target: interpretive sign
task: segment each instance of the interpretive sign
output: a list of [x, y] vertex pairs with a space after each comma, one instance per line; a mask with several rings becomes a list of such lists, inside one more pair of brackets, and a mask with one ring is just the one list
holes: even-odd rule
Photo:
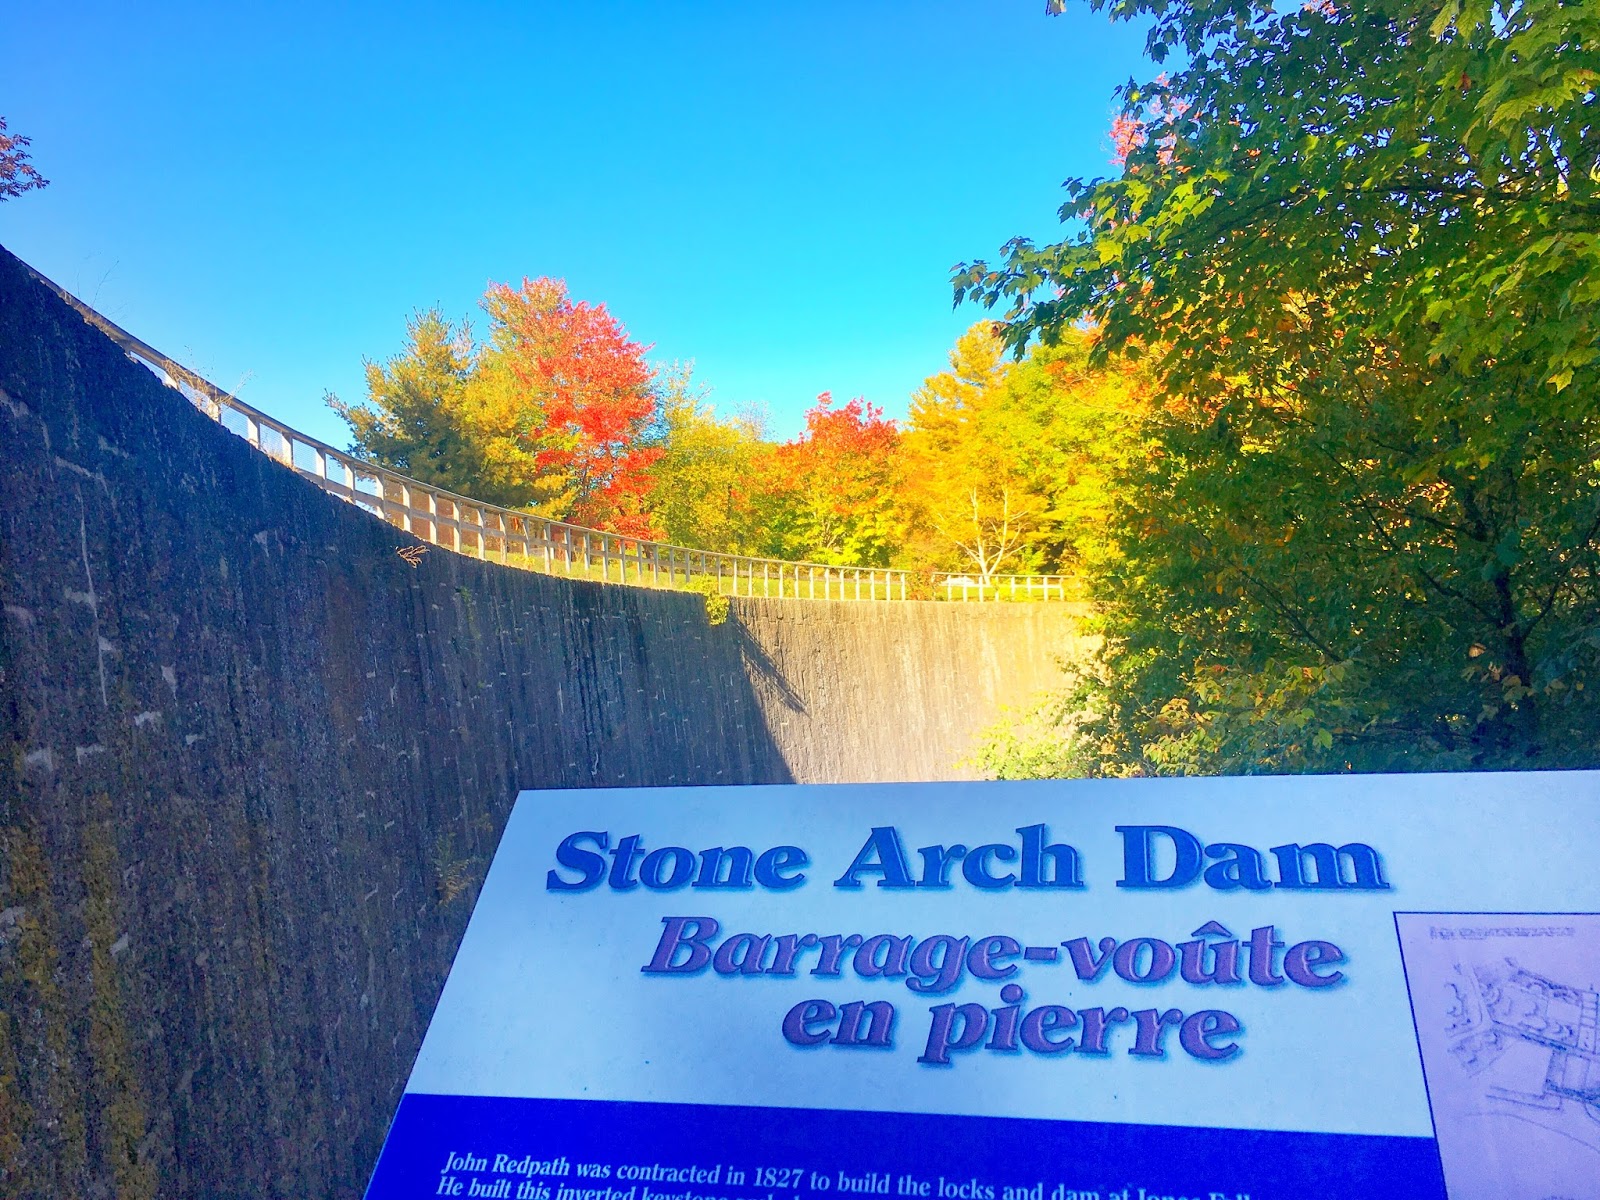
[[511, 816], [374, 1174], [368, 1197], [495, 1197], [507, 1200], [1093, 1200], [1350, 1198], [1541, 1200], [1600, 1196], [1600, 773], [1507, 774], [603, 790], [522, 793]]

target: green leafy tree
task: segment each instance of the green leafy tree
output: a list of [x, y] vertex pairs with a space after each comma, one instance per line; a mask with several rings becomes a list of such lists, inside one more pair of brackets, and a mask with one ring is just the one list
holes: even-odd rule
[[682, 365], [659, 373], [656, 422], [649, 439], [662, 452], [649, 468], [651, 485], [646, 499], [654, 522], [668, 542], [720, 552], [748, 553], [758, 543], [758, 531], [751, 528], [750, 486], [758, 459], [766, 452], [764, 414], [753, 408], [721, 420], [707, 400], [705, 390], [694, 385], [690, 368]]
[[370, 461], [435, 486], [493, 502], [515, 499], [486, 485], [482, 448], [464, 420], [464, 396], [478, 366], [477, 353], [466, 327], [452, 325], [436, 307], [413, 315], [408, 322], [405, 348], [384, 363], [365, 363], [368, 399], [352, 406], [330, 392], [324, 399], [351, 427], [351, 451]]
[[1118, 472], [1144, 461], [1139, 422], [1147, 407], [1149, 388], [1145, 371], [1125, 358], [1095, 362], [1096, 332], [1069, 327], [1052, 343], [1035, 345], [1010, 374], [1000, 397], [1005, 420], [995, 421], [987, 439], [991, 455], [1011, 461], [1045, 501], [1043, 516], [1032, 542], [1028, 569], [1047, 569], [1081, 576], [1094, 571], [1110, 551], [1107, 536]]
[[1006, 307], [1008, 344], [1058, 340], [1074, 320], [1101, 327], [1100, 355], [1149, 355], [1164, 396], [1144, 431], [1153, 453], [1120, 476], [1115, 560], [1100, 577], [1110, 670], [1104, 720], [1089, 735], [1107, 766], [1161, 771], [1383, 768], [1594, 763], [1600, 756], [1600, 714], [1590, 701], [1600, 646], [1600, 495], [1596, 305], [1600, 295], [1600, 140], [1595, 135], [1600, 8], [1545, 0], [1515, 4], [1327, 3], [1281, 12], [1269, 4], [1091, 0], [1117, 17], [1150, 19], [1149, 53], [1182, 60], [1172, 74], [1126, 88], [1115, 134], [1124, 169], [1118, 178], [1069, 181], [1064, 217], [1082, 222], [1082, 234], [1052, 247], [1013, 241], [1002, 264], [961, 267], [956, 292]]

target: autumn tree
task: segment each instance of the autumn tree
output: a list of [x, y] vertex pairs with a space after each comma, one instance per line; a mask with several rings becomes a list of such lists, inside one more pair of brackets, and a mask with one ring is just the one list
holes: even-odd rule
[[761, 531], [761, 551], [769, 556], [818, 562], [831, 565], [888, 566], [898, 547], [898, 525], [895, 509], [899, 432], [894, 421], [884, 418], [881, 409], [858, 397], [837, 408], [830, 393], [823, 392], [805, 415], [805, 428], [798, 437], [757, 458], [749, 500], [753, 528]]
[[642, 437], [655, 412], [653, 373], [643, 358], [647, 348], [633, 342], [604, 306], [571, 301], [561, 280], [525, 279], [520, 288], [492, 283], [482, 302], [489, 322], [488, 344], [475, 345], [465, 324], [454, 327], [435, 309], [410, 320], [406, 349], [384, 364], [367, 363], [367, 402], [353, 406], [330, 394], [326, 401], [351, 425], [353, 452], [425, 482], [493, 503], [635, 535], [652, 532], [645, 500], [648, 466], [660, 452]]
[[49, 183], [31, 163], [28, 148], [31, 144], [31, 139], [25, 136], [8, 134], [5, 118], [0, 116], [0, 201], [15, 198], [28, 191], [46, 187]]
[[755, 408], [742, 411], [725, 420], [717, 415], [704, 390], [695, 386], [687, 366], [661, 372], [658, 379], [656, 416], [647, 441], [661, 452], [648, 469], [650, 485], [646, 503], [663, 538], [676, 544], [720, 552], [751, 553], [761, 544], [760, 531], [754, 528], [751, 491], [759, 460], [771, 452], [766, 444], [764, 414]]
[[980, 322], [960, 337], [950, 355], [951, 370], [931, 376], [912, 397], [909, 425], [903, 437], [901, 506], [908, 529], [908, 551], [922, 564], [971, 571], [985, 580], [996, 573], [1042, 571], [1081, 574], [1102, 545], [1111, 504], [1110, 473], [1131, 450], [1141, 390], [1139, 373], [1127, 364], [1094, 367], [1088, 360], [1094, 337], [1085, 330], [1068, 329], [1056, 344], [1035, 347], [1021, 362], [1010, 363], [990, 322]]
[[644, 536], [653, 530], [643, 501], [649, 489], [648, 468], [660, 452], [640, 439], [655, 413], [653, 373], [643, 357], [649, 348], [632, 341], [604, 305], [572, 301], [562, 280], [524, 278], [520, 289], [493, 283], [483, 301], [496, 334], [489, 369], [507, 369], [524, 406], [517, 433], [532, 451], [535, 467], [564, 481], [563, 515], [576, 522]]
[[1115, 178], [1069, 181], [1064, 213], [1083, 233], [1051, 247], [1013, 241], [997, 266], [978, 261], [957, 272], [957, 292], [1003, 308], [1007, 343], [1052, 342], [1081, 319], [1101, 328], [1101, 356], [1149, 354], [1163, 395], [1145, 430], [1153, 454], [1123, 475], [1113, 536], [1122, 558], [1099, 582], [1110, 648], [1102, 724], [1090, 734], [1104, 769], [1203, 771], [1591, 764], [1600, 758], [1600, 713], [1590, 701], [1600, 657], [1600, 389], [1600, 139], [1595, 139], [1600, 8], [1548, 0], [1503, 4], [1384, 1], [1297, 6], [1169, 0], [1090, 0], [1093, 7], [1150, 22], [1149, 54], [1180, 67], [1122, 92], [1124, 169]]
[[1045, 501], [1033, 491], [1014, 460], [993, 453], [992, 444], [1007, 413], [1002, 399], [1009, 370], [1002, 344], [985, 322], [963, 333], [950, 353], [950, 370], [929, 377], [911, 398], [909, 422], [902, 444], [904, 483], [898, 499], [918, 558], [928, 565], [972, 571], [985, 582], [998, 572], [1022, 562], [1030, 540], [1043, 516]]

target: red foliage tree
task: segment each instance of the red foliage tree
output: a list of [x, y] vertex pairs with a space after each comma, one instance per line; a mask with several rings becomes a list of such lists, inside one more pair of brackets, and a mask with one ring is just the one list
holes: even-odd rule
[[662, 452], [638, 443], [655, 412], [654, 374], [643, 358], [649, 348], [629, 339], [623, 326], [602, 305], [571, 301], [563, 280], [525, 278], [519, 290], [504, 284], [491, 284], [484, 303], [503, 334], [498, 347], [518, 382], [536, 401], [536, 421], [522, 434], [534, 449], [539, 468], [566, 475], [571, 496], [567, 513], [573, 521], [639, 537], [654, 534], [644, 500], [651, 484], [646, 470]]
[[827, 563], [880, 566], [888, 564], [897, 544], [894, 509], [899, 431], [894, 421], [883, 418], [881, 409], [858, 397], [835, 409], [831, 393], [823, 392], [805, 416], [805, 430], [798, 438], [775, 449], [765, 464], [758, 508], [765, 508], [765, 523], [771, 535], [769, 553]]
[[28, 161], [30, 156], [26, 148], [31, 144], [31, 139], [21, 135], [7, 135], [5, 118], [0, 116], [0, 200], [14, 198], [27, 191], [48, 186], [48, 181]]

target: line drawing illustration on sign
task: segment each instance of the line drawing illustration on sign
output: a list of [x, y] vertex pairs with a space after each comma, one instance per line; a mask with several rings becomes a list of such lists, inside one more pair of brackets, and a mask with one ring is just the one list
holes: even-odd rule
[[1591, 1195], [1600, 1176], [1600, 984], [1600, 914], [1431, 914], [1401, 913], [1396, 916], [1427, 1087], [1451, 1200], [1489, 1197]]
[[[1597, 1045], [1597, 1031], [1600, 1027], [1600, 991], [1569, 987], [1518, 966], [1514, 959], [1508, 958], [1500, 966], [1457, 967], [1459, 979], [1448, 985], [1447, 1034], [1452, 1040], [1451, 1051], [1468, 1074], [1486, 1076], [1486, 1097], [1524, 1106], [1536, 1112], [1562, 1113], [1569, 1101], [1577, 1101], [1597, 1124], [1591, 1140], [1600, 1149], [1600, 1049]], [[1548, 1062], [1537, 1091], [1523, 1090], [1513, 1084], [1496, 1082], [1496, 1069], [1518, 1039], [1548, 1051]]]

